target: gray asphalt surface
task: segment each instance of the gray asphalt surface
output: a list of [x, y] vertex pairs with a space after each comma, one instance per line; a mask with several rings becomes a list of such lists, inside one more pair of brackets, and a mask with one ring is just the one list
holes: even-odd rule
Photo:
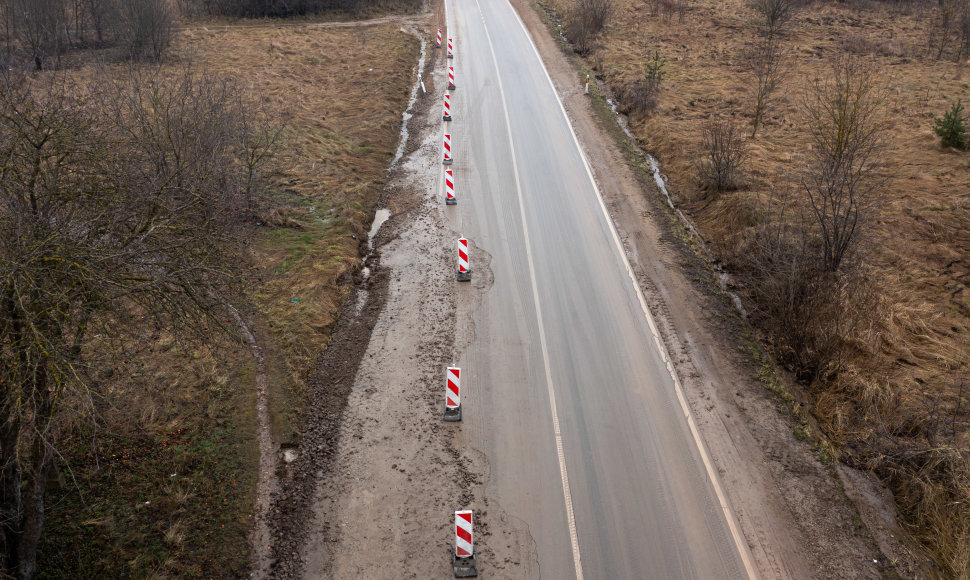
[[[453, 94], [451, 132], [458, 205], [447, 210], [453, 226], [472, 241], [471, 266], [473, 277], [487, 260], [494, 280], [473, 315], [474, 335], [460, 362], [463, 372], [464, 443], [484, 452], [491, 468], [486, 490], [489, 499], [527, 526], [536, 544], [539, 564], [529, 573], [553, 580], [578, 577], [560, 460], [563, 456], [574, 514], [580, 565], [585, 578], [746, 578], [742, 556], [679, 401], [673, 379], [660, 352], [594, 186], [543, 67], [512, 7], [504, 0], [448, 0], [448, 33], [455, 38], [457, 89]], [[459, 285], [459, 300], [472, 301], [474, 287]], [[555, 416], [559, 419], [561, 454], [558, 449]]]

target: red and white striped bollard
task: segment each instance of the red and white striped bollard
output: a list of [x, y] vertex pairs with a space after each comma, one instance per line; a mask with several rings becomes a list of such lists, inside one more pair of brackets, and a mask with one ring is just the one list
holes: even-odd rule
[[450, 94], [445, 92], [444, 97], [443, 121], [449, 122], [452, 120], [450, 106]]
[[455, 550], [453, 557], [453, 569], [456, 578], [474, 577], [478, 574], [476, 561], [473, 550], [473, 514], [472, 510], [455, 511], [455, 535], [456, 539]]
[[457, 281], [462, 282], [467, 282], [471, 280], [471, 274], [469, 266], [468, 244], [468, 240], [464, 238], [460, 238], [458, 241], [458, 258]]
[[460, 394], [460, 368], [456, 367], [448, 367], [446, 373], [446, 401], [444, 415], [444, 420], [450, 422], [461, 421], [462, 413]]
[[442, 29], [438, 28], [440, 29], [437, 29], [437, 35], [435, 44], [435, 48], [441, 48], [442, 34]]
[[453, 162], [451, 151], [451, 134], [445, 133], [443, 141], [443, 165], [451, 165]]
[[449, 37], [447, 41], [447, 58], [451, 59], [455, 58], [454, 57], [453, 38]]
[[454, 183], [452, 169], [445, 169], [445, 179], [446, 205], [457, 205], [457, 199], [454, 193]]
[[448, 70], [448, 80], [449, 78], [448, 90], [456, 90], [455, 78], [454, 67], [449, 65]]

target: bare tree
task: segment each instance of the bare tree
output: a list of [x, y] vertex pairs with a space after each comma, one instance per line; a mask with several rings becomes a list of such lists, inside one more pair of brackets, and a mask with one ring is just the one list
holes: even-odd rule
[[108, 44], [113, 38], [117, 23], [120, 18], [120, 6], [118, 0], [86, 0], [85, 5], [87, 16], [90, 21], [91, 25], [94, 29], [96, 44], [100, 46]]
[[32, 60], [38, 71], [45, 67], [49, 58], [55, 58], [55, 67], [61, 55], [67, 50], [69, 42], [66, 33], [69, 29], [66, 3], [62, 0], [10, 0], [9, 14], [13, 36], [17, 39], [22, 50], [26, 51], [30, 60]]
[[835, 272], [855, 245], [865, 218], [886, 184], [886, 177], [879, 171], [878, 158], [884, 146], [883, 136], [888, 127], [882, 116], [883, 95], [878, 90], [873, 70], [859, 61], [844, 59], [834, 63], [831, 77], [826, 80], [816, 79], [804, 105], [813, 147], [808, 155], [808, 164], [801, 180], [802, 189], [807, 195], [821, 238], [819, 261], [823, 271]]
[[570, 40], [574, 44], [576, 51], [583, 55], [589, 52], [595, 37], [605, 26], [610, 16], [612, 9], [612, 0], [576, 0], [576, 4], [570, 12], [567, 21], [567, 34]]
[[743, 182], [742, 166], [748, 152], [748, 147], [741, 129], [737, 123], [730, 119], [715, 117], [705, 123], [702, 133], [702, 149], [704, 157], [697, 165], [702, 187], [718, 192], [736, 190]]
[[744, 56], [744, 61], [754, 81], [751, 85], [753, 105], [753, 116], [751, 138], [755, 137], [766, 113], [771, 110], [772, 97], [788, 71], [786, 54], [780, 45], [780, 40], [773, 36], [761, 36]]
[[219, 304], [214, 294], [233, 279], [230, 236], [244, 200], [243, 146], [234, 120], [244, 113], [237, 108], [231, 85], [189, 73], [173, 78], [134, 73], [131, 79], [102, 83], [86, 92], [55, 79], [4, 78], [0, 86], [0, 395], [0, 573], [30, 579], [35, 573], [36, 551], [44, 521], [44, 493], [58, 443], [70, 418], [93, 406], [92, 354], [88, 349], [90, 335], [115, 336], [123, 323], [185, 330], [203, 337]]

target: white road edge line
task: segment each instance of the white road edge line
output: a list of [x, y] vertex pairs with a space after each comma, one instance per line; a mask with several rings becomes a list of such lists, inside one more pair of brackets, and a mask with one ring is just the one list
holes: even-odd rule
[[658, 349], [674, 382], [677, 395], [696, 445], [700, 453], [708, 475], [711, 481], [734, 540], [749, 577], [755, 579], [758, 575], [751, 561], [751, 556], [715, 471], [712, 461], [700, 435], [684, 394], [683, 389], [647, 304], [619, 236], [612, 218], [609, 213], [588, 161], [558, 93], [539, 52], [526, 27], [514, 7], [509, 4], [530, 43], [544, 72], [582, 159], [588, 176], [596, 194], [602, 211], [611, 232], [615, 245], [621, 256]]
[[525, 241], [527, 258], [533, 297], [535, 307], [549, 399], [562, 483], [569, 535], [572, 548], [576, 579], [584, 580], [580, 551], [563, 445], [557, 409], [554, 385], [552, 380], [550, 363], [535, 274], [534, 262], [531, 250], [531, 243], [528, 229], [511, 125], [507, 102], [493, 44], [480, 2], [475, 0], [482, 18], [482, 22], [493, 60], [506, 123], [520, 213]]
[[676, 393], [696, 445], [700, 453], [708, 475], [716, 494], [749, 578], [755, 579], [759, 577], [754, 565], [746, 542], [718, 478], [711, 458], [704, 444], [686, 400], [683, 389], [647, 304], [619, 236], [614, 222], [608, 211], [586, 156], [545, 64], [529, 32], [514, 6], [510, 4], [511, 9], [527, 38], [544, 72], [582, 159], [588, 176], [595, 191], [604, 216], [610, 229], [615, 245], [621, 256], [658, 349], [674, 382]]

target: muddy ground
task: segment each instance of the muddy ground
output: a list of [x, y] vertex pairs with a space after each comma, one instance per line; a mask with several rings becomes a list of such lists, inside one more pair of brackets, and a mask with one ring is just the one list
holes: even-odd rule
[[[483, 492], [489, 469], [485, 457], [462, 443], [461, 426], [441, 421], [444, 367], [457, 359], [477, 296], [488, 289], [488, 274], [474, 277], [468, 303], [455, 304], [453, 238], [440, 193], [439, 124], [435, 87], [443, 87], [443, 54], [433, 52], [424, 75], [427, 93], [418, 95], [405, 156], [392, 168], [383, 203], [393, 215], [373, 240], [375, 251], [310, 382], [315, 403], [294, 461], [280, 461], [281, 490], [274, 500], [272, 576], [282, 578], [450, 578], [452, 511], [468, 507], [476, 508], [476, 547], [483, 577], [527, 578], [533, 556], [531, 543], [508, 514], [489, 507]], [[787, 409], [755, 377], [755, 365], [738, 346], [745, 325], [713, 283], [713, 273], [679, 237], [655, 189], [640, 173], [620, 162], [623, 154], [582, 92], [579, 76], [551, 38], [527, 0], [513, 0], [536, 41], [584, 147], [688, 395], [693, 412], [720, 473], [763, 578], [873, 578], [920, 575], [918, 562], [899, 541], [892, 506], [884, 491], [863, 474], [820, 462], [807, 443], [796, 439]], [[444, 22], [440, 2], [431, 22]], [[429, 36], [436, 23], [423, 29]]]

